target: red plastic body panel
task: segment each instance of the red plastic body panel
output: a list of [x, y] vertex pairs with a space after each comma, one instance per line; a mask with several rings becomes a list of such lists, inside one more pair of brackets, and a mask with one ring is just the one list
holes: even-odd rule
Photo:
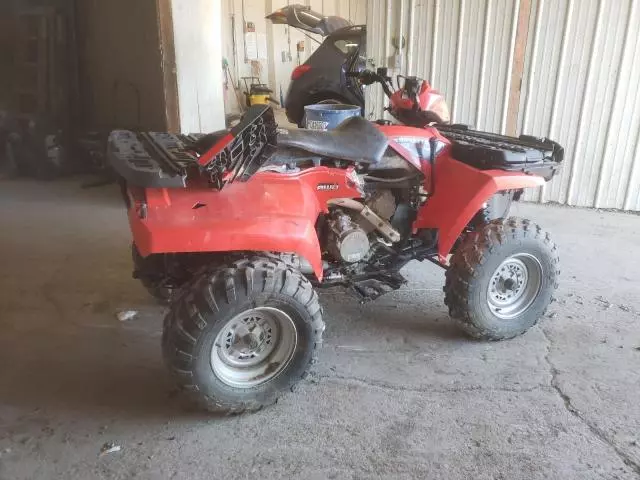
[[436, 158], [435, 171], [435, 190], [421, 209], [414, 224], [414, 231], [423, 228], [436, 228], [439, 232], [438, 253], [441, 261], [444, 262], [455, 242], [476, 213], [483, 208], [483, 204], [492, 196], [499, 191], [520, 189], [543, 186], [546, 181], [541, 177], [521, 173], [498, 170], [480, 170], [453, 159], [450, 155], [450, 141], [446, 138], [434, 127], [419, 128], [397, 125], [378, 127], [390, 138], [390, 146], [410, 163], [416, 166], [416, 161], [420, 162], [420, 169], [425, 177], [424, 188], [428, 193], [431, 188], [431, 168], [428, 159], [418, 159], [399, 143], [399, 139], [423, 139], [426, 143], [433, 137], [443, 145], [443, 149]]
[[435, 168], [436, 176], [435, 190], [424, 206], [420, 210], [414, 225], [414, 229], [427, 228], [435, 228], [439, 230], [438, 252], [441, 262], [445, 261], [455, 242], [469, 222], [491, 196], [500, 191], [543, 186], [546, 182], [543, 178], [522, 173], [497, 170], [479, 170], [449, 157], [445, 152], [437, 159]]
[[[135, 243], [143, 257], [155, 253], [170, 253], [236, 251], [268, 251], [296, 253], [310, 262], [318, 279], [322, 280], [322, 269], [321, 252], [315, 228], [315, 223], [320, 213], [327, 211], [327, 201], [333, 198], [360, 198], [361, 194], [349, 177], [350, 170], [329, 169], [325, 167], [319, 167], [296, 174], [286, 174], [267, 172], [258, 173], [245, 183], [238, 182], [228, 185], [221, 191], [216, 191], [205, 185], [191, 185], [185, 189], [146, 189], [146, 218], [140, 218], [139, 209], [135, 207], [129, 209], [129, 219]], [[318, 184], [330, 185], [335, 189], [318, 190]]]
[[[419, 106], [421, 110], [426, 111], [437, 101], [443, 98], [441, 93], [430, 86], [428, 82], [423, 81], [418, 97]], [[411, 110], [413, 107], [413, 101], [409, 98], [404, 98], [404, 90], [400, 89], [391, 94], [390, 103], [394, 109], [407, 109]]]
[[416, 139], [417, 142], [420, 139], [428, 143], [431, 138], [435, 138], [444, 144], [449, 145], [450, 141], [440, 134], [436, 128], [430, 127], [419, 128], [400, 125], [386, 125], [377, 127], [389, 138], [389, 146], [423, 173], [427, 179], [430, 175], [430, 165], [428, 159], [423, 159], [417, 158], [401, 145], [400, 140], [405, 139]]
[[[228, 184], [219, 192], [205, 184], [191, 183], [186, 189], [145, 189], [143, 195], [135, 189], [129, 190], [133, 205], [129, 210], [129, 220], [137, 248], [143, 256], [158, 253], [249, 251], [268, 251], [298, 254], [310, 262], [318, 279], [322, 281], [323, 271], [320, 246], [315, 227], [318, 216], [328, 211], [327, 202], [335, 198], [361, 198], [362, 194], [353, 179], [353, 169], [335, 169], [316, 167], [294, 174], [263, 172], [255, 174], [248, 182]], [[450, 142], [433, 127], [419, 128], [395, 125], [378, 127], [389, 139], [391, 147], [424, 174], [424, 188], [430, 195], [414, 222], [414, 231], [423, 228], [437, 229], [439, 233], [438, 254], [444, 264], [455, 242], [471, 219], [496, 192], [542, 186], [545, 182], [543, 178], [522, 173], [497, 170], [479, 170], [451, 158], [449, 151]], [[431, 192], [431, 167], [428, 159], [420, 158], [401, 145], [404, 141], [427, 142], [435, 137], [442, 148], [437, 157], [435, 168], [435, 189]], [[146, 201], [146, 210], [140, 207]], [[225, 137], [219, 144], [229, 140]]]

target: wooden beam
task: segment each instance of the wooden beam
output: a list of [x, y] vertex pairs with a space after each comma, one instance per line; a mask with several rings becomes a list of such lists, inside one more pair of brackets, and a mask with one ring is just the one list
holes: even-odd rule
[[516, 37], [514, 50], [513, 63], [507, 111], [506, 134], [512, 136], [517, 134], [517, 124], [520, 101], [522, 89], [522, 83], [524, 72], [525, 60], [529, 29], [529, 23], [531, 11], [531, 0], [515, 0], [520, 2], [519, 14], [516, 33]]
[[180, 132], [180, 126], [179, 103], [174, 38], [173, 21], [171, 5], [171, 0], [156, 0], [157, 4], [158, 26], [162, 63], [162, 67], [165, 107], [165, 119], [167, 132]]

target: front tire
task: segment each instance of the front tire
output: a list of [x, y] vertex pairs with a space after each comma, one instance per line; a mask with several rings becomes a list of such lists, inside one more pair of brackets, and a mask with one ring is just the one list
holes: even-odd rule
[[165, 321], [163, 336], [163, 352], [165, 361], [174, 373], [180, 386], [201, 406], [210, 411], [237, 413], [256, 410], [275, 402], [281, 393], [290, 389], [307, 374], [311, 364], [315, 361], [324, 329], [318, 297], [308, 280], [299, 272], [272, 258], [257, 258], [249, 261], [245, 260], [200, 275], [174, 299]]
[[446, 271], [445, 298], [450, 314], [469, 335], [478, 339], [493, 340], [509, 339], [522, 334], [535, 325], [544, 314], [551, 301], [554, 290], [558, 287], [559, 263], [557, 248], [548, 234], [537, 225], [525, 219], [511, 218], [494, 220], [467, 234], [452, 257], [450, 268]]

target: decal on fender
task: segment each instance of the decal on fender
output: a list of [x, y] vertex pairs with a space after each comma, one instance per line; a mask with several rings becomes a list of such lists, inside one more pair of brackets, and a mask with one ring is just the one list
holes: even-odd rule
[[332, 191], [337, 190], [339, 189], [339, 185], [334, 183], [321, 183], [317, 185], [317, 190], [320, 191]]

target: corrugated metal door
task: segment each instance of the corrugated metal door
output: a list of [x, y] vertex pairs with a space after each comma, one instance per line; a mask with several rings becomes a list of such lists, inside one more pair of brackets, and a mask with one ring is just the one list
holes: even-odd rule
[[[526, 198], [581, 206], [640, 210], [640, 62], [634, 61], [640, 47], [640, 0], [368, 0], [368, 56], [375, 65], [388, 65], [392, 59], [402, 72], [424, 77], [445, 94], [455, 121], [472, 125], [479, 129], [505, 133], [525, 133], [550, 137], [564, 144], [567, 154], [563, 170], [543, 192], [529, 192]], [[367, 113], [373, 117], [381, 116], [383, 97], [376, 89], [368, 93]], [[397, 40], [402, 37], [408, 40], [404, 43]]]

